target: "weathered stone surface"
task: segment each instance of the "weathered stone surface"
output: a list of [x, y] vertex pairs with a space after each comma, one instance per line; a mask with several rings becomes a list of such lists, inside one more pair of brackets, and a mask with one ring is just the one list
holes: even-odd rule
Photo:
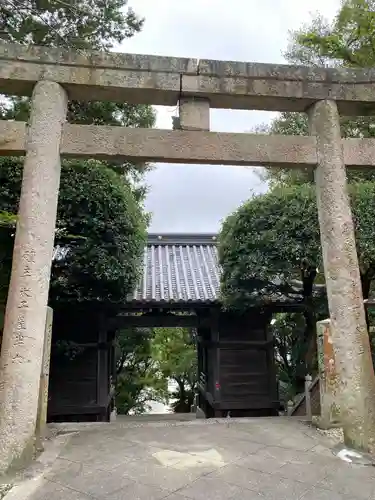
[[[68, 157], [92, 157], [95, 153], [100, 158], [158, 161], [174, 163], [187, 163], [241, 165], [265, 165], [295, 168], [313, 166], [317, 163], [315, 138], [296, 136], [268, 136], [240, 133], [195, 132], [193, 131], [127, 128], [99, 126], [87, 126], [66, 124], [63, 128], [61, 155]], [[375, 139], [343, 139], [344, 158], [347, 168], [375, 167]], [[0, 156], [23, 155], [25, 151], [26, 122], [0, 121]]]
[[343, 139], [342, 141], [343, 145], [345, 164], [347, 166], [373, 167], [375, 166], [375, 139]]
[[[101, 157], [106, 158], [143, 159], [174, 163], [188, 163], [238, 165], [261, 165], [296, 168], [315, 166], [317, 162], [316, 141], [314, 137], [291, 136], [275, 135], [271, 136], [239, 133], [229, 133], [150, 129], [136, 129], [115, 127], [64, 125], [61, 152], [63, 156], [79, 156], [88, 157], [94, 151]], [[375, 167], [375, 139], [342, 139], [345, 165], [349, 168]]]
[[340, 418], [343, 424], [346, 444], [355, 448], [367, 449], [375, 446], [375, 380], [364, 308], [353, 223], [348, 194], [343, 149], [340, 134], [339, 115], [335, 101], [320, 101], [310, 111], [311, 132], [317, 139], [318, 164], [315, 177], [322, 250], [332, 334], [340, 396]]
[[213, 478], [201, 477], [185, 488], [182, 488], [178, 493], [184, 497], [182, 498], [188, 498], [194, 500], [228, 500], [238, 498], [245, 498], [243, 490], [240, 486], [226, 482], [217, 478]]
[[246, 109], [261, 109], [273, 111], [304, 111], [314, 102], [328, 98], [337, 100], [340, 112], [347, 115], [353, 114], [364, 115], [373, 113], [375, 105], [375, 70], [361, 70], [318, 68], [225, 61], [216, 61], [129, 54], [67, 51], [57, 48], [31, 47], [0, 43], [0, 91], [11, 94], [29, 95], [36, 81], [43, 79], [56, 81], [65, 87], [71, 99], [86, 100], [104, 100], [161, 105], [176, 105], [182, 91], [182, 95], [209, 98], [211, 108]]
[[375, 69], [370, 69], [328, 68], [290, 65], [286, 64], [279, 64], [259, 63], [235, 61], [227, 61], [200, 59], [198, 66], [198, 75], [225, 77], [246, 77], [252, 79], [283, 80], [290, 81], [307, 81], [333, 83], [367, 83], [375, 81]]
[[128, 477], [117, 475], [110, 471], [105, 471], [98, 468], [88, 467], [76, 462], [68, 462], [68, 466], [49, 474], [48, 479], [63, 486], [84, 494], [95, 496], [95, 498], [107, 498], [108, 495], [117, 491], [133, 483]]
[[13, 256], [13, 264], [6, 308], [0, 362], [0, 473], [15, 461], [20, 459], [26, 450], [31, 450], [35, 431], [41, 368], [42, 364], [45, 324], [54, 237], [60, 174], [60, 142], [63, 124], [66, 118], [67, 98], [63, 89], [56, 83], [44, 81], [37, 84], [33, 93], [30, 119], [26, 143], [26, 156], [24, 164], [23, 178]]
[[[176, 500], [232, 500], [236, 499], [281, 500], [348, 500], [371, 499], [375, 477], [375, 469], [354, 467], [343, 462], [332, 453], [317, 431], [305, 425], [295, 418], [231, 419], [229, 426], [226, 419], [183, 422], [163, 422], [162, 426], [140, 419], [137, 428], [133, 419], [120, 416], [116, 423], [82, 432], [72, 437], [63, 455], [70, 458], [58, 459], [40, 487], [32, 496], [30, 500], [42, 500], [53, 497], [62, 498], [63, 493], [69, 497], [68, 488], [72, 488], [73, 498], [107, 498], [111, 500], [157, 500], [165, 498]], [[283, 448], [280, 443], [293, 437], [295, 443], [308, 437], [312, 448], [307, 453], [294, 448]], [[111, 463], [107, 463], [111, 456], [117, 459]], [[141, 446], [143, 450], [141, 455], [136, 452]], [[128, 454], [131, 450], [135, 451], [133, 457]], [[362, 481], [365, 488], [361, 492]]]
[[0, 91], [5, 94], [12, 95], [30, 95], [36, 82], [41, 80], [56, 81], [64, 87], [68, 94], [69, 98], [82, 101], [92, 100], [135, 103], [142, 104], [176, 105], [180, 90], [180, 73], [175, 73], [144, 71], [135, 71], [127, 69], [118, 69], [83, 66], [58, 65], [53, 63], [33, 63], [7, 60], [3, 62], [0, 58]]
[[325, 478], [324, 476], [318, 486], [330, 490], [334, 490], [338, 493], [345, 495], [344, 498], [356, 498], [366, 500], [375, 499], [375, 467], [357, 466], [351, 466], [349, 470], [342, 467], [334, 467], [326, 471]]
[[208, 131], [210, 128], [210, 105], [209, 100], [205, 99], [187, 98], [181, 98], [179, 102], [179, 112], [180, 126], [182, 130], [204, 130]]
[[182, 58], [123, 53], [80, 50], [71, 50], [57, 47], [29, 46], [7, 43], [0, 40], [0, 60], [22, 61], [60, 65], [66, 65], [74, 67], [85, 66], [90, 66], [105, 69], [109, 68], [116, 69], [125, 69], [135, 71], [156, 71], [171, 73], [197, 74], [198, 68], [198, 60], [193, 58]]
[[[125, 159], [139, 161], [159, 161], [173, 163], [189, 163], [239, 165], [272, 165], [296, 167], [314, 166], [316, 162], [315, 139], [308, 137], [271, 136], [237, 133], [221, 133], [198, 131], [167, 130], [66, 124], [63, 128], [61, 147], [61, 155], [65, 157], [94, 157], [105, 159]], [[0, 143], [0, 156], [23, 154], [26, 130], [26, 124], [20, 123], [14, 128], [14, 122], [0, 121], [0, 132], [3, 139]]]
[[[38, 500], [51, 500], [49, 499], [58, 500], [67, 500], [65, 499], [74, 500], [92, 500], [92, 497], [83, 493], [74, 490], [70, 488], [65, 487], [53, 482], [44, 481], [42, 487], [40, 491], [42, 492], [40, 497], [38, 497]], [[31, 495], [31, 499], [33, 499], [35, 495]], [[36, 494], [39, 495], [39, 493]]]
[[278, 79], [256, 78], [248, 78], [244, 76], [223, 77], [200, 75], [182, 75], [182, 90], [185, 95], [193, 95], [210, 99], [212, 108], [261, 110], [276, 111], [286, 111], [303, 112], [318, 100], [323, 100], [328, 98], [337, 100], [341, 115], [365, 115], [373, 113], [375, 106], [373, 95], [375, 88], [375, 83], [332, 83], [309, 81], [283, 79], [282, 74]]
[[23, 155], [25, 151], [26, 126], [26, 122], [15, 122], [0, 120], [0, 156], [8, 156], [15, 155], [13, 156]]
[[119, 127], [109, 127], [65, 125], [60, 152], [65, 156], [77, 157], [75, 156], [106, 158], [125, 158], [133, 160], [150, 161], [159, 161], [173, 163], [188, 163], [238, 165], [265, 165], [314, 166], [316, 162], [315, 139], [307, 137], [290, 137], [241, 134], [231, 134], [197, 131], [191, 131], [125, 128]]

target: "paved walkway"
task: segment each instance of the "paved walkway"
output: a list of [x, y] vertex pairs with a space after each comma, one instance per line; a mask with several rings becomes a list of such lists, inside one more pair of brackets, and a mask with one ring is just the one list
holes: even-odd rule
[[375, 500], [375, 467], [369, 467], [347, 464], [334, 455], [321, 434], [298, 420], [283, 418], [267, 419], [231, 419], [227, 421], [197, 420], [190, 422], [142, 422], [120, 420], [116, 423], [85, 431], [72, 436], [38, 489], [32, 496], [32, 500], [88, 500], [92, 499], [121, 500], [293, 500]]

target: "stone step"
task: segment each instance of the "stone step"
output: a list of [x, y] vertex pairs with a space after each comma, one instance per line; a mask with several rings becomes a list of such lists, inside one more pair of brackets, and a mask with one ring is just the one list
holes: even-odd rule
[[196, 419], [196, 413], [174, 413], [157, 413], [137, 415], [116, 415], [116, 421], [123, 423], [130, 422], [147, 422], [180, 421], [190, 421]]

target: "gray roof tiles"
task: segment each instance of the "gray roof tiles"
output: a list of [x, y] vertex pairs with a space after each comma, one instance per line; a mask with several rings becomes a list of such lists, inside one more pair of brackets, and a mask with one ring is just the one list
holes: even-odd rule
[[212, 303], [218, 301], [220, 285], [220, 274], [216, 244], [216, 235], [149, 235], [148, 244], [144, 250], [143, 263], [143, 272], [138, 285], [130, 301], [140, 303]]

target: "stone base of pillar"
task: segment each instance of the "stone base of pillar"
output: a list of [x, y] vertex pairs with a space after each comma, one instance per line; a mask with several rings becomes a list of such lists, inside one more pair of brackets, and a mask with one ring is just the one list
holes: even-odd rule
[[117, 417], [117, 408], [114, 408], [110, 415], [110, 423], [112, 423], [116, 421]]
[[320, 416], [313, 416], [311, 421], [312, 425], [313, 425], [319, 429], [324, 430], [328, 430], [333, 429], [342, 428], [342, 423], [338, 422], [334, 422], [325, 420]]
[[197, 407], [196, 410], [196, 418], [199, 419], [206, 419], [206, 416], [203, 410], [199, 407]]

